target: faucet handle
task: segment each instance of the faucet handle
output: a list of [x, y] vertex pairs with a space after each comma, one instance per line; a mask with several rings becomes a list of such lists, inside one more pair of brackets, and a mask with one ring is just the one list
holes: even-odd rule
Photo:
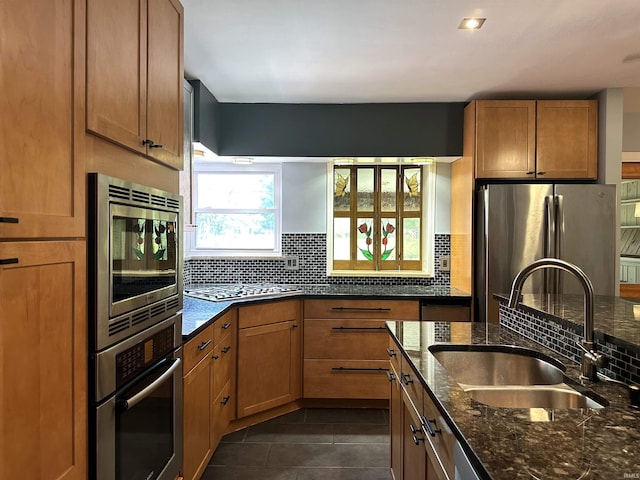
[[587, 360], [589, 363], [598, 368], [603, 368], [609, 365], [609, 358], [605, 355], [596, 351], [596, 347], [595, 343], [591, 342], [584, 342], [576, 341], [576, 343], [580, 349], [584, 352], [583, 358]]

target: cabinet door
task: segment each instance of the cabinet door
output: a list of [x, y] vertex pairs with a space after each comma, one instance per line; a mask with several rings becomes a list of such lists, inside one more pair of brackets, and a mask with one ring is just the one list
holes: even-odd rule
[[421, 425], [419, 419], [413, 409], [404, 404], [403, 411], [403, 480], [425, 480], [427, 468], [427, 454], [424, 443], [424, 437], [421, 432], [413, 433], [415, 429], [419, 430]]
[[146, 12], [147, 0], [87, 0], [86, 106], [87, 129], [91, 132], [111, 140], [140, 153], [146, 153], [146, 148], [142, 142], [146, 138], [147, 122], [146, 109], [147, 87], [147, 37]]
[[247, 328], [239, 330], [238, 341], [237, 414], [241, 417], [260, 412], [295, 400], [300, 397], [301, 371], [299, 320]]
[[80, 11], [82, 2], [37, 0], [27, 2], [20, 0], [3, 0], [0, 4], [0, 64], [3, 72], [0, 76], [0, 192], [0, 238], [84, 237], [85, 202], [84, 155], [79, 151], [81, 142], [73, 143], [77, 133], [73, 123], [79, 123], [74, 111], [76, 91], [74, 85], [81, 82], [83, 72], [74, 72], [75, 58], [84, 43], [73, 36], [75, 31], [84, 31]]
[[211, 390], [210, 377], [210, 359], [208, 355], [203, 359], [183, 378], [183, 464], [182, 473], [185, 480], [193, 480], [198, 479], [204, 470], [211, 455], [211, 405], [210, 394]]
[[574, 101], [537, 101], [537, 177], [545, 179], [569, 178], [576, 179], [597, 179], [597, 123], [598, 109], [597, 100], [578, 100]]
[[535, 101], [478, 101], [476, 115], [476, 178], [534, 178], [535, 172], [535, 119], [536, 105]]
[[390, 420], [390, 425], [391, 465], [394, 480], [403, 480], [403, 470], [402, 466], [403, 458], [403, 449], [404, 425], [403, 412], [404, 406], [401, 393], [402, 389], [400, 385], [398, 373], [391, 361], [390, 364], [390, 406], [389, 410]]
[[86, 254], [85, 242], [51, 242], [30, 242], [0, 243], [0, 260], [15, 262], [0, 265], [0, 306], [2, 318], [0, 323], [0, 429], [2, 436], [0, 443], [0, 478], [50, 478], [60, 480], [79, 480], [87, 478], [87, 371]]
[[147, 138], [154, 142], [154, 146], [148, 150], [149, 156], [176, 169], [183, 169], [183, 66], [182, 62], [183, 40], [183, 8], [178, 0], [148, 0], [148, 61], [147, 84]]

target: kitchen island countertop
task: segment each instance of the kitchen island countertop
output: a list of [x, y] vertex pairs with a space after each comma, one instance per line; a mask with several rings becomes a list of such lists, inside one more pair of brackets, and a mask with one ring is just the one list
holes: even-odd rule
[[471, 298], [469, 293], [447, 286], [398, 286], [364, 285], [305, 284], [307, 285], [287, 285], [297, 287], [300, 291], [298, 295], [293, 295], [252, 298], [217, 302], [197, 299], [186, 295], [183, 296], [182, 329], [183, 341], [187, 341], [205, 328], [213, 320], [233, 306], [277, 299], [292, 298], [328, 298], [335, 297], [342, 298], [347, 297], [364, 299], [368, 298], [383, 299], [412, 299], [418, 301], [432, 300], [437, 301], [458, 301], [462, 303], [469, 302]]
[[640, 478], [640, 411], [629, 408], [626, 388], [615, 384], [602, 382], [593, 383], [587, 382], [583, 385], [610, 403], [604, 409], [533, 409], [492, 407], [472, 400], [447, 373], [427, 348], [435, 342], [466, 344], [487, 344], [516, 345], [532, 349], [561, 361], [567, 368], [565, 375], [581, 389], [578, 365], [500, 325], [490, 324], [426, 322], [387, 322], [389, 328], [413, 364], [423, 384], [427, 386], [445, 417], [451, 421], [452, 429], [475, 463], [480, 462], [479, 472], [483, 478], [498, 480], [529, 479], [609, 479]]

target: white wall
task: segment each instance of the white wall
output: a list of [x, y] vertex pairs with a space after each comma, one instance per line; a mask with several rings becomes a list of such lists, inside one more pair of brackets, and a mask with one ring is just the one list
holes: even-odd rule
[[640, 112], [624, 112], [623, 117], [623, 132], [622, 140], [623, 144], [622, 147], [624, 152], [640, 152]]
[[[327, 165], [323, 162], [284, 162], [282, 170], [283, 192], [283, 233], [326, 233], [327, 198]], [[451, 169], [450, 164], [438, 163], [436, 167], [436, 197], [435, 234], [450, 234], [450, 183]]]

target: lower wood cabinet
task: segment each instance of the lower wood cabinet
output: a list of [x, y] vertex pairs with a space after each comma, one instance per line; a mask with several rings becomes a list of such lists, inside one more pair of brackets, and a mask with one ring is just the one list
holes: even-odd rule
[[237, 415], [240, 418], [267, 410], [300, 399], [301, 392], [301, 300], [287, 300], [241, 307], [238, 313], [238, 326]]
[[[392, 357], [390, 363], [390, 420], [391, 442], [391, 467], [394, 480], [451, 480], [455, 478], [453, 455], [456, 439], [436, 407], [428, 392], [412, 369], [410, 360], [403, 356], [399, 347], [390, 339], [390, 350], [399, 355], [399, 359]], [[396, 370], [396, 365], [400, 365], [400, 370]]]
[[183, 460], [182, 475], [185, 480], [196, 480], [200, 478], [221, 438], [230, 423], [235, 417], [235, 369], [237, 310], [232, 309], [184, 345], [183, 412]]
[[0, 429], [2, 437], [0, 444], [0, 479], [32, 479], [83, 480], [87, 478], [87, 363], [86, 250], [84, 241], [22, 241], [18, 242], [0, 242], [0, 301], [1, 310], [0, 333]]

